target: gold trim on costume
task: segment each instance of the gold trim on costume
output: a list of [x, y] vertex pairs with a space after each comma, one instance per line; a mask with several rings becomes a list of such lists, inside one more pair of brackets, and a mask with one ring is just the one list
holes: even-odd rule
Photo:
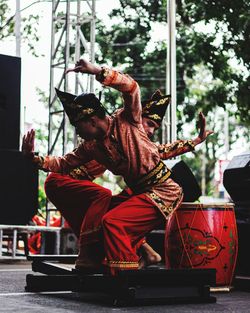
[[158, 100], [160, 101], [157, 101], [156, 105], [161, 105], [165, 104], [166, 101], [169, 101], [170, 97], [163, 97], [165, 98]]
[[94, 176], [93, 176], [88, 173], [88, 171], [84, 165], [81, 166], [76, 168], [70, 171], [69, 175], [73, 178], [76, 179], [86, 179], [86, 177], [91, 180], [95, 179], [94, 178]]
[[171, 172], [161, 160], [151, 171], [138, 180], [136, 184], [133, 185], [129, 184], [129, 186], [134, 193], [141, 193], [149, 189], [149, 188], [165, 181], [170, 177], [171, 173]]
[[191, 148], [193, 151], [195, 149], [195, 145], [193, 141], [194, 140], [188, 140], [187, 143]]
[[177, 140], [177, 141], [171, 144], [161, 145], [159, 146], [159, 150], [157, 150], [161, 153], [168, 153], [173, 151], [176, 150], [180, 149], [186, 146], [189, 146], [193, 151], [195, 148], [195, 144], [194, 146], [193, 140]]
[[122, 261], [117, 261], [109, 260], [111, 261], [107, 261], [107, 266], [114, 268], [137, 268], [135, 269], [139, 268], [139, 264], [138, 262]]
[[168, 219], [171, 213], [172, 214], [178, 206], [183, 197], [183, 193], [181, 190], [181, 192], [177, 198], [168, 206], [165, 205], [163, 200], [156, 194], [154, 192], [150, 192], [146, 193], [146, 194], [155, 204], [159, 209], [166, 219]]
[[82, 236], [94, 233], [100, 231], [101, 227], [100, 225], [99, 227], [97, 227], [87, 231], [81, 232], [80, 236]]
[[161, 117], [157, 114], [151, 114], [149, 115], [148, 116], [148, 117], [154, 120], [161, 120]]
[[94, 109], [92, 108], [88, 108], [84, 109], [80, 112], [73, 118], [74, 120], [74, 122], [76, 122], [81, 119], [93, 113], [94, 111]]
[[36, 164], [39, 169], [42, 169], [43, 168], [44, 160], [45, 162], [44, 157], [40, 156], [34, 156], [33, 160], [31, 161]]
[[142, 111], [144, 113], [148, 113], [147, 109], [151, 108], [151, 106], [156, 102], [152, 100], [153, 101], [148, 102], [144, 107]]

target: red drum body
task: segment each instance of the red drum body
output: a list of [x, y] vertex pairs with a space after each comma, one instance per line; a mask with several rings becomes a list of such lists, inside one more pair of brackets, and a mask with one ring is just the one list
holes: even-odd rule
[[168, 222], [166, 227], [165, 242], [166, 266], [168, 269], [173, 268], [216, 268], [216, 286], [230, 286], [232, 281], [237, 258], [238, 246], [238, 240], [235, 215], [233, 204], [211, 204], [183, 203], [171, 217]]

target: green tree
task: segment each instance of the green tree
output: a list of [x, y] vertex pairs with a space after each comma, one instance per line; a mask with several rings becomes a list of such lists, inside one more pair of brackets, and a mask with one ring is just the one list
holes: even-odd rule
[[[22, 41], [27, 43], [30, 52], [35, 56], [39, 56], [35, 48], [35, 43], [38, 42], [39, 38], [37, 34], [38, 29], [39, 25], [39, 15], [30, 14], [26, 17], [21, 18], [21, 29], [20, 31], [22, 35], [21, 38]], [[8, 4], [9, 0], [1, 0], [0, 7], [0, 39], [1, 41], [7, 38], [14, 36], [15, 28], [15, 15], [10, 14], [11, 10]]]
[[[184, 137], [183, 127], [184, 123], [192, 123], [201, 109], [207, 116], [209, 128], [215, 129], [218, 112], [218, 108], [228, 109], [230, 116], [230, 136], [231, 142], [237, 139], [237, 127], [244, 127], [245, 140], [249, 139], [250, 111], [249, 94], [249, 85], [250, 79], [248, 47], [250, 43], [250, 2], [244, 0], [236, 1], [191, 1], [177, 0], [177, 93], [178, 137]], [[154, 24], [159, 23], [166, 25], [166, 1], [148, 1], [120, 0], [120, 7], [111, 12], [110, 17], [114, 22], [108, 30], [100, 21], [98, 27], [97, 41], [100, 47], [98, 62], [105, 63], [109, 62], [113, 65], [121, 68], [132, 76], [139, 82], [142, 92], [142, 98], [148, 98], [156, 88], [164, 89], [165, 85], [166, 53], [166, 45], [164, 41], [154, 42], [153, 34]], [[222, 151], [223, 143], [221, 129], [215, 134], [206, 142], [206, 154], [207, 164], [206, 171], [207, 193], [211, 185], [215, 163], [219, 156], [217, 151]], [[196, 167], [197, 176], [200, 177], [200, 150], [196, 154], [197, 160], [188, 160]], [[114, 103], [109, 92], [107, 102]]]

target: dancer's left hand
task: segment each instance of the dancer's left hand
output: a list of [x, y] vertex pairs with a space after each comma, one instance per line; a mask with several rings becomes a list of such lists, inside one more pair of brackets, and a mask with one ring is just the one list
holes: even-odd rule
[[207, 137], [213, 133], [214, 132], [210, 130], [206, 130], [206, 120], [204, 115], [201, 111], [199, 114], [199, 118], [198, 125], [199, 133], [198, 137], [202, 143], [205, 139], [206, 140]]

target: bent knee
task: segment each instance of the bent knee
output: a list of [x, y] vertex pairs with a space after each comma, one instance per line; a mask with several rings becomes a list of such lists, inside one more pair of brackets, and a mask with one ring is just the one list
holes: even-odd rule
[[49, 199], [54, 197], [52, 196], [55, 195], [57, 190], [58, 190], [58, 183], [62, 177], [62, 175], [57, 173], [50, 173], [47, 177], [44, 183], [44, 188], [46, 195]]
[[108, 213], [107, 213], [103, 216], [101, 221], [103, 228], [106, 228], [110, 226], [108, 225], [112, 225], [114, 223], [114, 219], [110, 213], [109, 211]]

